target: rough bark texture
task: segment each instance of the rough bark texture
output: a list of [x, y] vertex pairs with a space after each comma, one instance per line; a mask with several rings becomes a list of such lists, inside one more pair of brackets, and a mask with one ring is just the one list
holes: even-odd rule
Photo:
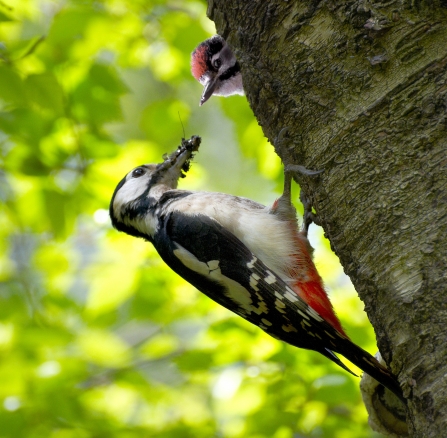
[[447, 262], [447, 1], [392, 1], [374, 2], [360, 1], [210, 0], [208, 14], [215, 22], [219, 33], [229, 42], [241, 64], [247, 98], [266, 136], [274, 143], [282, 128], [288, 127], [287, 140], [274, 145], [285, 164], [300, 164], [310, 169], [326, 169], [321, 177], [313, 180], [298, 174], [296, 179], [310, 198], [334, 250], [365, 304], [366, 311], [375, 329], [382, 355], [399, 379], [409, 402], [409, 426], [412, 437], [444, 437], [447, 430], [447, 307], [446, 284]]

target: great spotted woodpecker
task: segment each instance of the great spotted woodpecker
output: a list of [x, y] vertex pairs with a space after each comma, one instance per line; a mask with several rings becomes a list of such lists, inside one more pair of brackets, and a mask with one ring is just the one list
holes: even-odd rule
[[312, 250], [305, 235], [298, 230], [295, 210], [290, 201], [290, 177], [285, 178], [285, 193], [269, 208], [248, 199], [220, 193], [198, 192], [177, 189], [178, 180], [189, 167], [189, 162], [200, 143], [200, 138], [195, 136], [185, 142], [162, 163], [142, 165], [128, 173], [115, 189], [110, 205], [110, 216], [114, 228], [136, 237], [140, 237], [152, 243], [164, 261], [179, 275], [213, 300], [259, 327], [272, 336], [297, 347], [315, 350], [350, 372], [334, 352], [340, 353], [402, 399], [401, 389], [395, 377], [373, 357], [351, 341], [344, 332], [331, 306], [311, 257]]
[[225, 40], [220, 35], [216, 35], [201, 43], [192, 53], [191, 58], [191, 71], [193, 75], [204, 87], [200, 102], [202, 106], [213, 94], [219, 96], [228, 96], [236, 94], [244, 95], [244, 91], [242, 81], [242, 77], [239, 64]]

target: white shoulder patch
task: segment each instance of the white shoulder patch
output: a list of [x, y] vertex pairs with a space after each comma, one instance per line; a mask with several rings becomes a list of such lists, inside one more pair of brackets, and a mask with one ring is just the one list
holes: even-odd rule
[[[172, 204], [174, 209], [191, 216], [203, 214], [216, 220], [226, 229], [235, 235], [253, 254], [253, 259], [246, 263], [248, 268], [252, 269], [259, 258], [264, 264], [286, 282], [290, 281], [290, 270], [294, 265], [294, 255], [296, 251], [293, 239], [296, 233], [291, 235], [290, 227], [284, 226], [284, 222], [278, 219], [276, 215], [270, 213], [270, 209], [262, 205], [248, 199], [218, 193], [194, 192], [188, 198], [189, 202], [176, 202]], [[285, 261], [290, 263], [290, 266], [284, 266]], [[268, 277], [270, 282], [274, 277]]]

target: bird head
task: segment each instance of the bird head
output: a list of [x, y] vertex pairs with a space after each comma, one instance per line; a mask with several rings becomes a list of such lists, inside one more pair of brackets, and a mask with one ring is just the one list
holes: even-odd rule
[[118, 184], [114, 192], [110, 203], [109, 212], [112, 224], [115, 228], [134, 236], [146, 238], [150, 237], [155, 229], [155, 224], [151, 222], [153, 218], [153, 212], [161, 196], [167, 191], [177, 188], [178, 179], [185, 176], [190, 167], [190, 161], [193, 157], [193, 153], [198, 150], [201, 140], [199, 136], [194, 136], [189, 140], [183, 140], [181, 146], [173, 153], [164, 157], [164, 162], [157, 164], [143, 164], [130, 171]]
[[230, 48], [224, 39], [220, 35], [216, 35], [201, 43], [193, 52], [191, 56], [191, 71], [193, 75], [204, 87], [199, 105], [203, 105], [212, 95], [223, 96], [228, 96], [236, 94], [244, 94], [242, 81], [242, 77], [239, 64]]

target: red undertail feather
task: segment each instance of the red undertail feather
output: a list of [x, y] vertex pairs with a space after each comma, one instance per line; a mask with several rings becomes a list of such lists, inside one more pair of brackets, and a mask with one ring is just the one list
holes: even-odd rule
[[[293, 291], [330, 324], [338, 331], [349, 339], [343, 329], [324, 288], [322, 280], [318, 273], [312, 258], [312, 249], [306, 236], [299, 232], [296, 221], [289, 220], [290, 239], [294, 242], [294, 254], [291, 254], [291, 265], [288, 270], [288, 276], [293, 280], [291, 284]], [[279, 207], [280, 199], [275, 200], [271, 208], [272, 212], [276, 213]]]
[[[344, 335], [349, 338], [344, 331], [324, 288], [322, 280], [318, 273], [311, 256], [312, 250], [306, 237], [297, 231], [295, 226], [293, 230], [293, 239], [297, 248], [297, 252], [294, 258], [294, 267], [291, 272], [291, 275], [295, 280], [292, 287], [295, 292], [301, 298], [322, 317], [337, 330]], [[301, 274], [305, 271], [305, 275]]]
[[293, 288], [296, 293], [311, 307], [322, 317], [337, 330], [344, 335], [347, 336], [343, 329], [339, 320], [334, 311], [331, 303], [320, 281], [310, 281], [303, 283], [297, 282], [293, 284]]

